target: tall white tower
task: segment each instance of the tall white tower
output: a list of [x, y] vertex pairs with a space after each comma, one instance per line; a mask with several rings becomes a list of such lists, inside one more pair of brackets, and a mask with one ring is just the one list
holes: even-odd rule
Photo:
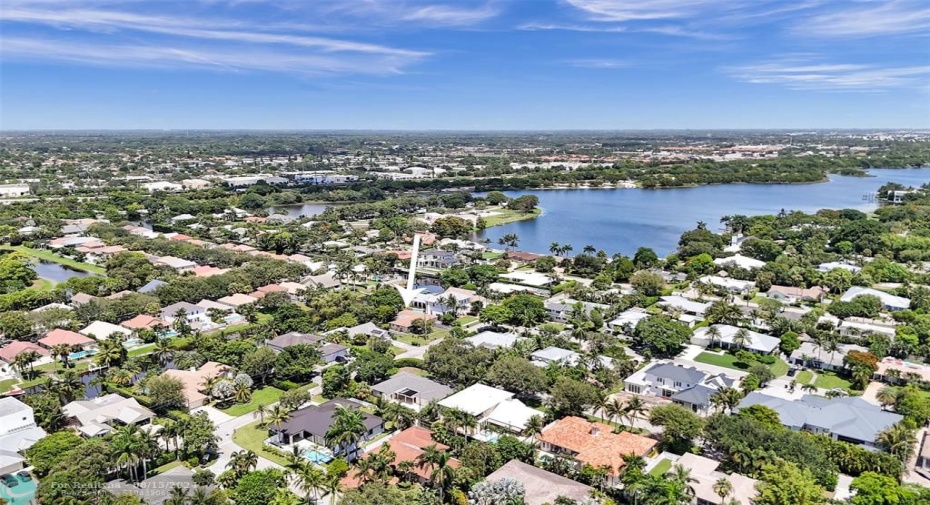
[[420, 234], [414, 234], [413, 239], [413, 245], [411, 258], [410, 260], [408, 276], [406, 287], [408, 292], [413, 292], [415, 285], [415, 278], [418, 259], [419, 249], [421, 238]]

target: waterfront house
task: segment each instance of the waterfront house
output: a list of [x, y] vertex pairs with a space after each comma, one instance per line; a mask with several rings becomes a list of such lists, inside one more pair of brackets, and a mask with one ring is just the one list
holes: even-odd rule
[[96, 341], [93, 339], [78, 333], [62, 329], [53, 329], [47, 333], [45, 337], [41, 338], [37, 342], [45, 348], [50, 349], [59, 344], [66, 344], [72, 346], [72, 348], [80, 350], [86, 350], [95, 346]]
[[117, 334], [122, 338], [126, 338], [132, 336], [132, 331], [124, 327], [103, 321], [93, 321], [86, 327], [79, 331], [80, 334], [100, 340], [108, 339], [112, 335]]
[[170, 325], [173, 325], [178, 318], [178, 313], [184, 310], [186, 323], [194, 328], [198, 328], [211, 321], [206, 314], [206, 308], [187, 302], [178, 302], [162, 308], [160, 312], [160, 317]]

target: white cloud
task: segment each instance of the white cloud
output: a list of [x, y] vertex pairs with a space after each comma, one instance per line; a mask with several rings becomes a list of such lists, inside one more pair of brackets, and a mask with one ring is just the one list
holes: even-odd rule
[[593, 25], [576, 25], [566, 24], [544, 23], [528, 23], [518, 27], [519, 30], [531, 31], [558, 30], [563, 31], [591, 32], [626, 32], [627, 28], [623, 26]]
[[925, 0], [895, 0], [863, 3], [843, 2], [843, 7], [837, 10], [816, 15], [800, 22], [793, 30], [808, 35], [831, 37], [866, 37], [882, 35], [921, 34], [925, 35], [930, 34], [930, 4]]
[[757, 84], [778, 84], [796, 90], [867, 92], [877, 92], [910, 88], [917, 89], [926, 88], [930, 72], [930, 66], [884, 66], [861, 64], [824, 63], [808, 58], [785, 58], [757, 64], [723, 68], [724, 72], [741, 81]]
[[574, 60], [567, 60], [566, 63], [575, 67], [601, 69], [611, 69], [624, 68], [630, 66], [629, 62], [621, 60], [603, 59], [576, 59]]
[[400, 73], [409, 62], [405, 57], [362, 54], [351, 55], [301, 54], [290, 54], [268, 48], [196, 48], [185, 46], [163, 45], [116, 44], [56, 39], [44, 39], [13, 37], [4, 37], [0, 42], [0, 53], [4, 57], [31, 60], [50, 60], [113, 67], [148, 68], [188, 68], [234, 72], [245, 71], [267, 71], [309, 75], [358, 73], [363, 74], [381, 74]]
[[[47, 1], [38, 8], [12, 0], [0, 9], [3, 25], [18, 30], [7, 30], [0, 42], [0, 50], [5, 58], [70, 61], [104, 65], [167, 67], [174, 64], [220, 70], [263, 70], [306, 74], [335, 73], [377, 74], [399, 72], [431, 54], [427, 52], [356, 41], [291, 33], [248, 20], [156, 15], [96, 8], [72, 9]], [[158, 39], [145, 39], [147, 44], [138, 44], [138, 32], [165, 36]]]
[[718, 7], [740, 3], [730, 0], [566, 0], [571, 6], [581, 10], [592, 20], [610, 22], [619, 22], [645, 20], [678, 19], [692, 17], [709, 7]]
[[501, 11], [489, 3], [473, 9], [462, 8], [443, 5], [432, 5], [415, 8], [412, 11], [403, 13], [401, 18], [406, 21], [424, 21], [439, 25], [448, 26], [457, 26], [472, 25], [498, 15]]

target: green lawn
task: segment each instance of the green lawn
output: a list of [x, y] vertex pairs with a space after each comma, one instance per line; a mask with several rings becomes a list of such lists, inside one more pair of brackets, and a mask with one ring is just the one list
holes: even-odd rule
[[671, 460], [667, 459], [663, 459], [654, 467], [649, 472], [649, 474], [655, 476], [659, 476], [664, 474], [671, 468], [672, 464]]
[[795, 378], [798, 384], [806, 384], [810, 383], [813, 377], [813, 373], [807, 370], [803, 370], [798, 373]]
[[52, 251], [28, 248], [23, 246], [6, 247], [7, 249], [16, 251], [38, 259], [56, 263], [70, 267], [75, 269], [97, 274], [105, 275], [105, 269], [98, 266], [80, 262], [73, 259], [56, 255]]
[[851, 389], [851, 382], [839, 376], [835, 372], [829, 371], [820, 371], [818, 374], [813, 384], [819, 388], [828, 389], [839, 388], [847, 391]]
[[251, 400], [247, 403], [241, 404], [236, 404], [224, 409], [219, 409], [231, 416], [237, 417], [255, 411], [258, 407], [259, 402], [265, 406], [278, 401], [283, 392], [282, 390], [272, 387], [267, 387], [253, 391]]
[[183, 465], [185, 463], [182, 461], [172, 461], [155, 469], [154, 472], [156, 474], [160, 474], [172, 469]]
[[464, 316], [457, 319], [456, 319], [455, 323], [459, 324], [460, 325], [466, 325], [470, 323], [472, 323], [479, 320], [479, 318], [475, 316]]
[[[696, 357], [695, 361], [702, 363], [738, 370], [745, 371], [750, 368], [743, 363], [738, 361], [735, 356], [728, 354], [719, 354], [707, 352], [703, 352]], [[787, 373], [789, 365], [781, 359], [777, 359], [775, 363], [770, 367], [775, 376], [779, 377]]]
[[41, 278], [37, 278], [34, 282], [30, 287], [31, 289], [41, 291], [48, 291], [53, 289], [56, 283], [48, 279]]
[[485, 252], [482, 254], [482, 258], [486, 260], [496, 260], [502, 257], [504, 253], [494, 252]]
[[143, 355], [151, 353], [155, 346], [155, 344], [146, 344], [141, 346], [134, 348], [128, 351], [128, 356], [130, 357]]
[[285, 467], [289, 462], [284, 458], [266, 450], [263, 444], [264, 440], [268, 438], [268, 430], [259, 427], [260, 420], [257, 420], [238, 429], [233, 434], [233, 441], [242, 448], [250, 450], [254, 452], [260, 456]]
[[18, 382], [18, 378], [11, 378], [0, 381], [0, 394], [8, 391]]
[[542, 210], [538, 208], [529, 213], [507, 209], [492, 209], [491, 211], [496, 213], [495, 215], [486, 217], [483, 218], [487, 227], [496, 226], [512, 222], [533, 219], [541, 215]]

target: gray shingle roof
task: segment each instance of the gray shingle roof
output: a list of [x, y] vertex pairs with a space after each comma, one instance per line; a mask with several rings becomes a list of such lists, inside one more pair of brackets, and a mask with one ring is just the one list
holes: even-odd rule
[[691, 384], [696, 384], [703, 380], [706, 375], [705, 373], [695, 368], [687, 368], [670, 363], [657, 363], [645, 371], [655, 376]]
[[[297, 434], [303, 432], [319, 437], [324, 437], [332, 423], [332, 419], [337, 406], [342, 406], [355, 409], [359, 407], [360, 403], [352, 400], [337, 398], [317, 406], [313, 406], [297, 410], [292, 413], [288, 421], [281, 425], [280, 431], [286, 434]], [[382, 424], [383, 420], [379, 417], [363, 413], [365, 427], [370, 430]]]
[[443, 399], [452, 394], [454, 390], [444, 385], [435, 382], [429, 379], [406, 372], [401, 372], [386, 380], [378, 384], [373, 385], [371, 389], [386, 395], [389, 395], [404, 389], [409, 389], [417, 392], [415, 397], [426, 401]]

